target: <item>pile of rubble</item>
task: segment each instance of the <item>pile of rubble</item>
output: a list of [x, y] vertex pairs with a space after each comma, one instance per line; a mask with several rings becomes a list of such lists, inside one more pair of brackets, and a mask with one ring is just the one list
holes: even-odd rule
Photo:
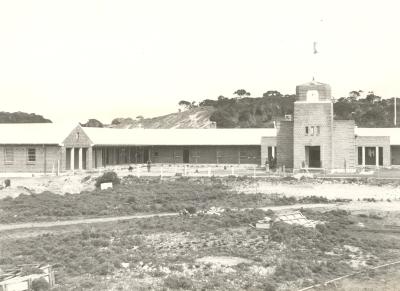
[[271, 217], [267, 216], [265, 218], [258, 221], [254, 224], [250, 225], [258, 229], [269, 229], [273, 223], [277, 222], [281, 222], [293, 225], [298, 225], [309, 228], [315, 228], [317, 224], [320, 224], [324, 222], [322, 222], [308, 219], [299, 211], [296, 211], [292, 212], [287, 212], [275, 214]]
[[55, 285], [55, 278], [51, 265], [27, 264], [25, 265], [21, 265], [14, 268], [3, 271], [0, 270], [0, 290], [11, 290], [25, 291], [32, 290], [32, 285], [35, 280], [41, 279], [47, 282], [49, 289]]
[[202, 210], [195, 212], [194, 213], [192, 209], [188, 209], [186, 208], [180, 211], [180, 215], [190, 216], [195, 215], [215, 215], [220, 216], [225, 210], [224, 208], [218, 207], [213, 207], [215, 206], [211, 207], [207, 210]]

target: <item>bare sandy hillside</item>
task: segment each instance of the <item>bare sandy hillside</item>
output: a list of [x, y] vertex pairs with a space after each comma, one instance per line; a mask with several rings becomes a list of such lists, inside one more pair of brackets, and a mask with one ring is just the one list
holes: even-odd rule
[[139, 127], [148, 128], [207, 128], [211, 127], [212, 123], [210, 120], [210, 117], [214, 110], [212, 107], [200, 107], [181, 112], [173, 113], [167, 115], [151, 118], [138, 119], [126, 118], [121, 118], [114, 120], [114, 124], [109, 127], [118, 128], [135, 128]]

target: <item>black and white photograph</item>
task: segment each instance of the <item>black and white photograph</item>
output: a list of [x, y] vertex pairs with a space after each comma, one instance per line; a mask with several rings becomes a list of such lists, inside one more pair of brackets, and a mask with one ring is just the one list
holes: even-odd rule
[[136, 291], [207, 290], [290, 291], [400, 291], [400, 105], [400, 2], [393, 0], [145, 0], [0, 0], [0, 291]]

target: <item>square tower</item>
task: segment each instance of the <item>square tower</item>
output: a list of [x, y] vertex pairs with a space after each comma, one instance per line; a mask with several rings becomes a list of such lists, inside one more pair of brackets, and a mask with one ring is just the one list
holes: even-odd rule
[[334, 131], [333, 124], [333, 104], [331, 96], [331, 89], [329, 85], [313, 81], [308, 83], [300, 85], [296, 87], [296, 100], [294, 104], [293, 135], [293, 168], [297, 169], [302, 168], [316, 168], [333, 169], [333, 135]]

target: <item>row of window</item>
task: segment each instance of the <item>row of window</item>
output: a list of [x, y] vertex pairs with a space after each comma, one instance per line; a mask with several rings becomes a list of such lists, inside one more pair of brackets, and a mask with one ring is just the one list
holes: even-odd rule
[[305, 129], [305, 135], [311, 135], [311, 136], [315, 135], [319, 135], [320, 133], [320, 126], [306, 126]]
[[[12, 147], [8, 147], [4, 148], [4, 163], [9, 164], [15, 163], [14, 162], [14, 148]], [[36, 149], [34, 148], [28, 148], [26, 152], [27, 154], [27, 162], [32, 163], [36, 162]]]
[[378, 152], [376, 151], [376, 147], [365, 147], [365, 149], [364, 158], [363, 155], [362, 147], [358, 147], [358, 165], [362, 165], [364, 160], [365, 165], [376, 165], [376, 156], [378, 153], [378, 165], [382, 166], [383, 164], [383, 147], [378, 147]]

